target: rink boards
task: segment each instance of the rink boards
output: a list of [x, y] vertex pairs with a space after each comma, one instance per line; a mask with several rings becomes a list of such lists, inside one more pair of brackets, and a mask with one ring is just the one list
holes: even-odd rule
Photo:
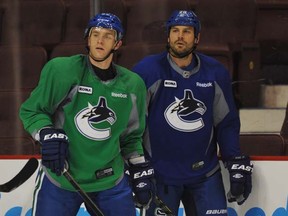
[[[254, 165], [253, 180], [253, 189], [252, 193], [246, 202], [240, 206], [234, 203], [228, 203], [229, 208], [228, 209], [229, 216], [288, 216], [288, 157], [252, 157]], [[0, 193], [0, 216], [31, 216], [31, 208], [34, 185], [37, 173], [35, 172], [31, 178], [18, 188], [9, 193]], [[28, 157], [4, 157], [0, 158], [0, 168], [1, 172], [0, 179], [0, 185], [10, 180], [18, 173], [28, 160]], [[228, 190], [229, 186], [228, 175], [227, 171], [223, 167], [222, 172], [224, 177], [225, 189]], [[84, 206], [82, 205], [77, 215], [78, 216], [89, 216]], [[182, 204], [179, 209], [178, 216], [185, 216]]]

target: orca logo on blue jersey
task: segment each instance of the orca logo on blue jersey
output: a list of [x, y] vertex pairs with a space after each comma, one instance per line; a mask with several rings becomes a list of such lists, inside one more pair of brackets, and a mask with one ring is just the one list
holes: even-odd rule
[[75, 117], [74, 121], [79, 132], [86, 137], [93, 140], [104, 140], [108, 139], [111, 135], [111, 128], [106, 126], [101, 128], [96, 128], [97, 124], [100, 124], [104, 122], [108, 122], [111, 126], [114, 124], [117, 118], [115, 112], [108, 107], [107, 104], [106, 98], [102, 97], [100, 97], [97, 106], [92, 106], [88, 101], [88, 107], [85, 108], [78, 113]]
[[206, 107], [204, 103], [199, 100], [196, 99], [190, 89], [185, 89], [184, 91], [184, 95], [183, 99], [179, 99], [175, 96], [175, 101], [170, 104], [166, 109], [164, 113], [165, 118], [169, 125], [175, 129], [181, 131], [186, 132], [190, 132], [198, 130], [204, 127], [204, 123], [202, 119], [203, 118], [192, 119], [194, 120], [188, 120], [184, 118], [184, 117], [196, 112], [202, 115], [206, 112]]

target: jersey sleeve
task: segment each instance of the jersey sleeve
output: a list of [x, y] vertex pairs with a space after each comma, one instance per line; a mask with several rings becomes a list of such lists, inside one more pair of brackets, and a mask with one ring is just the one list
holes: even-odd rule
[[221, 157], [224, 161], [233, 157], [237, 156], [241, 154], [240, 149], [239, 139], [240, 129], [240, 121], [238, 112], [236, 108], [232, 91], [231, 85], [231, 81], [227, 71], [224, 71], [223, 75], [221, 79], [217, 79], [215, 86], [215, 98], [213, 106], [214, 106], [214, 122], [216, 133], [217, 140], [220, 150]]
[[21, 105], [19, 113], [21, 119], [24, 127], [32, 136], [40, 129], [43, 127], [53, 125], [53, 115], [58, 106], [65, 97], [66, 97], [67, 93], [71, 87], [68, 83], [69, 79], [61, 75], [62, 71], [58, 64], [54, 60], [50, 60], [44, 67], [41, 72], [40, 78], [37, 86], [32, 92], [29, 98]]
[[146, 88], [144, 83], [142, 79], [137, 75], [133, 73], [137, 79], [132, 82], [136, 85], [130, 86], [134, 89], [131, 92], [132, 103], [132, 107], [128, 123], [127, 128], [122, 134], [120, 139], [122, 154], [126, 160], [127, 159], [132, 158], [144, 154], [142, 142], [143, 142], [143, 136], [145, 128], [146, 103]]

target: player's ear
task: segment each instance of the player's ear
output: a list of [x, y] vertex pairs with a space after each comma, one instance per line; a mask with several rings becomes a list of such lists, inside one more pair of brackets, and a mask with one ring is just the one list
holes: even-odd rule
[[91, 44], [90, 40], [90, 37], [88, 37], [87, 40], [87, 45], [89, 48]]

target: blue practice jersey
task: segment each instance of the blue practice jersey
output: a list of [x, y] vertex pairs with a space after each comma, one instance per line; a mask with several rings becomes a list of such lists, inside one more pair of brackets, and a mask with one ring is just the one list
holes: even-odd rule
[[240, 155], [239, 139], [240, 123], [238, 112], [235, 106], [229, 73], [224, 66], [214, 59], [205, 55], [198, 53], [193, 53], [193, 67], [189, 70], [182, 69], [177, 66], [169, 56], [167, 52], [149, 56], [140, 61], [132, 70], [140, 75], [145, 82], [148, 90], [147, 103], [148, 108], [147, 127], [144, 138], [144, 144], [155, 171], [156, 178], [163, 183], [176, 185], [200, 181], [215, 172], [219, 167], [217, 143], [219, 145], [220, 153], [224, 160]]

